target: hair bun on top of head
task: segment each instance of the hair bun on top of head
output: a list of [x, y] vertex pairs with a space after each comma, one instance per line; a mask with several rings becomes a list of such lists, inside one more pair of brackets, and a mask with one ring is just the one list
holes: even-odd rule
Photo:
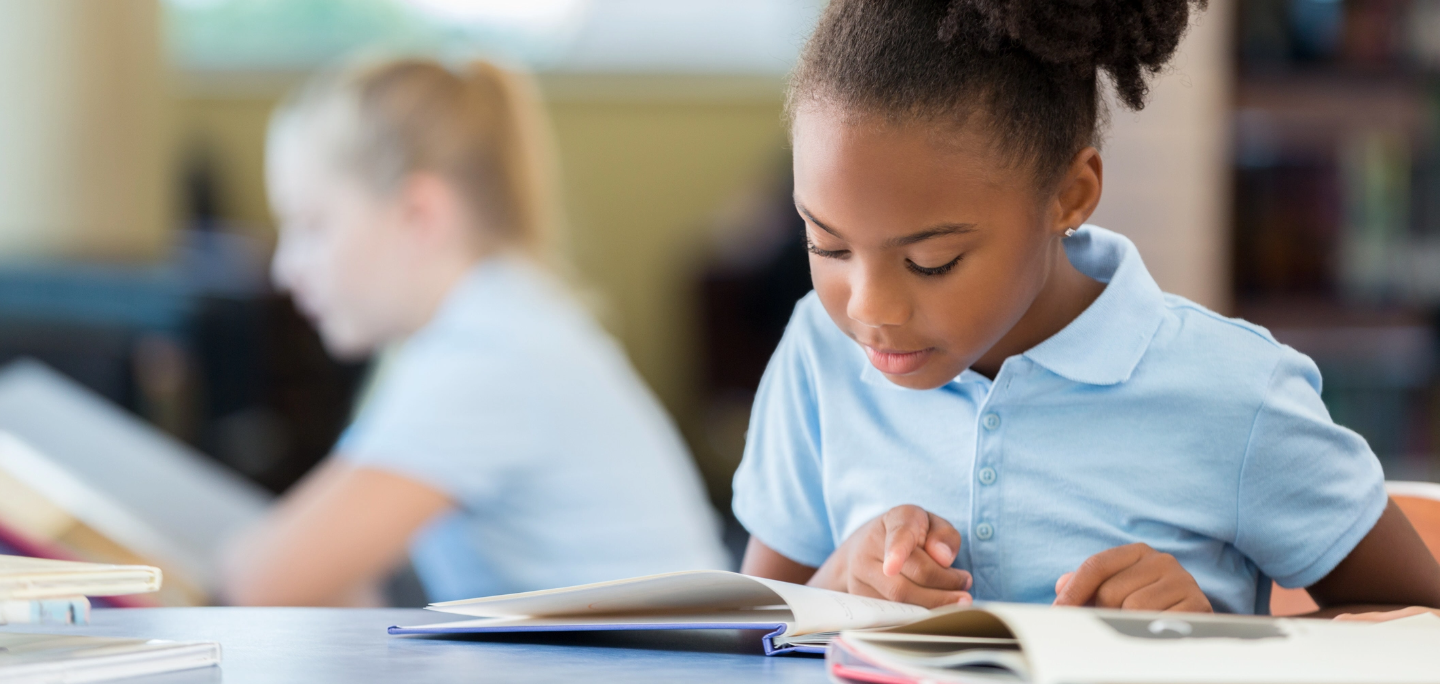
[[1146, 75], [1157, 73], [1173, 55], [1187, 27], [1191, 4], [1203, 10], [1207, 0], [951, 0], [938, 34], [942, 42], [964, 41], [992, 51], [1015, 46], [1043, 61], [1091, 72], [1102, 70], [1109, 74], [1122, 103], [1134, 110], [1143, 108], [1148, 90]]

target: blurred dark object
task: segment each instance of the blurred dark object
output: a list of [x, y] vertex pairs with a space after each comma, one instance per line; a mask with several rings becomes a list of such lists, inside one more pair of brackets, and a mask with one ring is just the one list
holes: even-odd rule
[[[730, 482], [742, 456], [751, 407], [759, 382], [797, 303], [812, 288], [804, 237], [804, 223], [794, 208], [788, 156], [778, 163], [776, 176], [735, 197], [716, 222], [716, 248], [699, 281], [702, 375], [703, 424], [698, 426], [697, 457], [717, 509], [730, 512]], [[724, 542], [739, 563], [748, 537], [746, 530], [727, 514]]]
[[1440, 310], [1440, 0], [1242, 0], [1237, 18], [1233, 271], [1238, 314], [1271, 328], [1276, 337], [1316, 359], [1324, 377], [1324, 398], [1335, 420], [1364, 434], [1394, 479], [1431, 479], [1440, 474], [1440, 380], [1435, 371], [1437, 314]]
[[336, 364], [326, 355], [315, 334], [285, 298], [266, 288], [262, 260], [246, 241], [231, 234], [187, 232], [173, 264], [153, 267], [66, 265], [11, 267], [0, 270], [0, 364], [26, 355], [46, 363], [246, 475], [273, 492], [282, 492], [328, 452], [346, 421], [363, 368]]

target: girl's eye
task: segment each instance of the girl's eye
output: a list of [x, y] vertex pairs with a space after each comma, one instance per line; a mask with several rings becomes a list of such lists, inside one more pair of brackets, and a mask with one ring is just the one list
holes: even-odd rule
[[838, 250], [834, 251], [821, 249], [813, 243], [807, 234], [805, 238], [805, 243], [807, 251], [820, 257], [840, 259], [850, 254], [848, 250]]
[[938, 276], [943, 275], [951, 271], [962, 259], [964, 255], [962, 254], [947, 263], [937, 267], [923, 267], [907, 259], [906, 264], [907, 269], [918, 275], [925, 276]]

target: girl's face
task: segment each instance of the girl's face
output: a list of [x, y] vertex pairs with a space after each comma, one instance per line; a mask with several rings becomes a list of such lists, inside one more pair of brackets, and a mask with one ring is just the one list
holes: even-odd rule
[[912, 389], [931, 389], [945, 384], [982, 359], [1025, 317], [1064, 256], [1059, 240], [1065, 227], [1055, 223], [1063, 217], [1038, 198], [1028, 170], [1005, 165], [987, 146], [988, 139], [967, 129], [943, 135], [922, 124], [889, 124], [876, 119], [854, 120], [819, 105], [798, 111], [792, 130], [796, 205], [805, 220], [813, 282], [821, 302], [838, 327], [863, 347], [871, 363], [895, 384]]
[[331, 168], [310, 146], [292, 139], [288, 144], [272, 145], [267, 167], [267, 179], [272, 205], [279, 223], [279, 239], [271, 270], [277, 286], [290, 292], [297, 306], [317, 327], [328, 350], [339, 358], [360, 357], [407, 333], [409, 297], [405, 265], [406, 245], [401, 213], [395, 202], [385, 202], [358, 180]]

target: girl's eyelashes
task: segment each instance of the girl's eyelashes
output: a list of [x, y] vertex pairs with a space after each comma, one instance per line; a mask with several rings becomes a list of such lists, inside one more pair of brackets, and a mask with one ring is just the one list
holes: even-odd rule
[[[921, 266], [908, 259], [904, 260], [907, 270], [918, 275], [928, 277], [941, 276], [951, 271], [963, 258], [964, 254], [957, 256], [948, 263], [935, 267], [927, 267]], [[808, 252], [822, 258], [843, 259], [851, 254], [849, 250], [826, 250], [816, 246], [807, 233], [805, 237], [805, 245]]]
[[824, 258], [834, 258], [838, 259], [848, 255], [850, 250], [836, 250], [834, 251], [821, 249], [813, 243], [807, 234], [805, 240], [806, 249], [811, 253]]
[[918, 275], [930, 277], [943, 275], [949, 272], [962, 260], [964, 255], [962, 254], [947, 263], [937, 267], [923, 267], [907, 259], [905, 263], [908, 270]]

